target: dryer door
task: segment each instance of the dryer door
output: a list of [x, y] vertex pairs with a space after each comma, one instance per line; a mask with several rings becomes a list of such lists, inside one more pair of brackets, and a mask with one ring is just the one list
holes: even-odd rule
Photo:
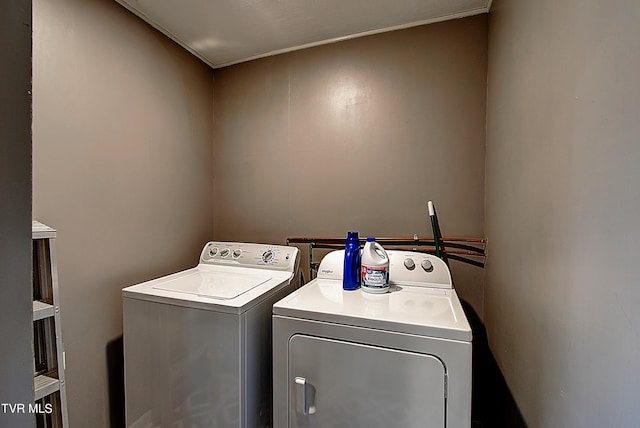
[[290, 338], [288, 351], [289, 357], [288, 379], [289, 391], [289, 427], [355, 428], [424, 427], [445, 427], [445, 369], [440, 359], [430, 355], [298, 334]]

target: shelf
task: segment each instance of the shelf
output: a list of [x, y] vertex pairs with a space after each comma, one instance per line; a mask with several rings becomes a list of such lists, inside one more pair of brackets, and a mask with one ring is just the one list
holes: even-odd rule
[[35, 321], [46, 318], [52, 317], [55, 313], [55, 309], [53, 305], [46, 303], [42, 301], [33, 301], [33, 321]]
[[39, 375], [34, 378], [35, 401], [36, 401], [57, 391], [60, 389], [60, 383], [58, 379], [45, 375]]
[[32, 221], [32, 239], [50, 239], [56, 237], [56, 230], [37, 221]]
[[34, 403], [51, 406], [47, 415], [38, 416], [35, 421], [38, 428], [47, 427], [65, 428], [69, 427], [66, 400], [65, 365], [65, 357], [61, 326], [58, 282], [57, 261], [55, 245], [56, 230], [37, 221], [32, 221], [32, 250], [33, 254], [32, 277], [32, 294], [33, 348], [34, 392]]

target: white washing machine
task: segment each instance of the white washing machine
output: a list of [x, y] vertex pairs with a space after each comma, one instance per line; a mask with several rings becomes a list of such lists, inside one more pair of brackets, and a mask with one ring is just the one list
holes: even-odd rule
[[317, 278], [276, 303], [273, 309], [274, 385], [274, 428], [312, 427], [325, 428], [350, 428], [428, 427], [467, 428], [471, 426], [472, 332], [452, 284], [449, 268], [438, 257], [416, 252], [388, 251], [390, 259], [390, 293], [375, 295], [359, 290], [347, 291], [342, 290], [343, 250], [330, 253], [322, 260]]
[[123, 289], [126, 425], [130, 427], [174, 427], [251, 428], [271, 426], [272, 391], [271, 314], [273, 303], [298, 287], [299, 250], [294, 247], [246, 243], [210, 242], [205, 245], [197, 267]]

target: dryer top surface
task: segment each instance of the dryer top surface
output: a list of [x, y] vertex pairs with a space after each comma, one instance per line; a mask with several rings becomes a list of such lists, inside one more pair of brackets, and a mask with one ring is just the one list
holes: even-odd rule
[[282, 299], [274, 305], [273, 311], [275, 315], [328, 322], [338, 324], [377, 329], [447, 339], [466, 341], [471, 342], [472, 332], [457, 295], [454, 289], [447, 289], [420, 287], [405, 285], [392, 285], [388, 294], [371, 294], [361, 290], [345, 291], [342, 287], [342, 281], [334, 279], [314, 279], [314, 280]]

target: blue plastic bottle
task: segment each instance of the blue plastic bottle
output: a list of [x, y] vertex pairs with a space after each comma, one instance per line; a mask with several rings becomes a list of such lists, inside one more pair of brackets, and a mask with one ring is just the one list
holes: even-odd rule
[[343, 290], [355, 290], [359, 288], [360, 284], [360, 246], [358, 232], [349, 231], [347, 235], [345, 250], [343, 280]]

